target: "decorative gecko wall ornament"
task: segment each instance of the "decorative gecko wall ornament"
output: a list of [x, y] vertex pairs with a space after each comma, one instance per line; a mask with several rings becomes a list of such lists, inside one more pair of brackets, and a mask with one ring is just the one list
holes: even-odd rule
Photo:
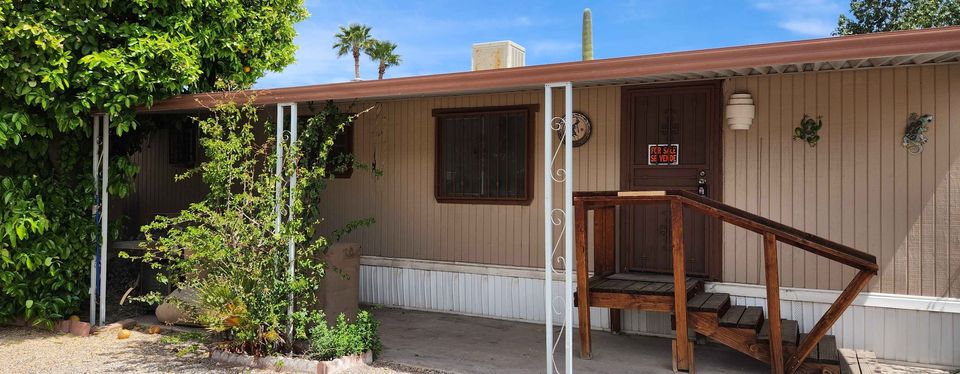
[[793, 140], [801, 140], [807, 143], [811, 147], [815, 147], [821, 138], [818, 133], [823, 126], [822, 117], [818, 116], [814, 119], [805, 114], [804, 115], [799, 124], [794, 130]]
[[908, 122], [903, 139], [902, 146], [905, 147], [910, 154], [918, 154], [922, 152], [924, 144], [926, 144], [928, 140], [924, 134], [928, 131], [930, 125], [934, 118], [932, 114], [925, 114], [919, 117], [917, 113], [911, 113]]

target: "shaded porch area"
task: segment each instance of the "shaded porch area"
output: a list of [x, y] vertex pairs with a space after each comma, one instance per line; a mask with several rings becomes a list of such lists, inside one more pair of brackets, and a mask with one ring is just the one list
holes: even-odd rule
[[[385, 348], [378, 361], [459, 373], [542, 373], [544, 369], [543, 356], [544, 339], [543, 325], [439, 313], [384, 308], [373, 311], [381, 324], [380, 330]], [[671, 358], [671, 339], [631, 335], [617, 335], [607, 332], [595, 331], [593, 335], [594, 354], [592, 360], [574, 359], [574, 368], [578, 373], [672, 373]], [[714, 343], [695, 345], [696, 367], [699, 373], [764, 373], [770, 371], [768, 366], [738, 352]], [[557, 361], [562, 363], [562, 356], [557, 356]]]

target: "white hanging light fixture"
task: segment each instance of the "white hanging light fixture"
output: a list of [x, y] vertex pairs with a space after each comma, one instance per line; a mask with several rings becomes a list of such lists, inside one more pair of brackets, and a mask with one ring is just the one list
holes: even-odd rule
[[726, 116], [727, 122], [731, 130], [749, 130], [753, 122], [755, 110], [754, 101], [749, 93], [735, 93], [730, 96], [729, 102], [726, 108]]

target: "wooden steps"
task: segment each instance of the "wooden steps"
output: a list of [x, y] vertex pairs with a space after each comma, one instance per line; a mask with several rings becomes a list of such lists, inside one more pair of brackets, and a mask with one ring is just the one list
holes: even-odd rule
[[703, 292], [697, 294], [688, 300], [687, 305], [689, 311], [698, 312], [713, 312], [721, 315], [725, 313], [730, 306], [730, 298], [729, 294], [723, 293], [711, 293]]
[[[751, 356], [766, 362], [769, 356], [769, 322], [765, 317], [763, 308], [755, 306], [732, 305], [729, 294], [722, 293], [698, 292], [689, 298], [687, 306], [693, 320], [691, 328], [721, 343], [745, 353], [752, 352]], [[827, 334], [804, 362], [800, 372], [838, 373], [842, 357], [837, 349], [835, 337]], [[794, 352], [805, 334], [801, 334], [797, 320], [781, 319], [781, 334], [785, 352]], [[672, 326], [675, 330], [675, 321], [672, 317]]]
[[[807, 360], [809, 362], [836, 365], [840, 365], [840, 355], [836, 343], [836, 338], [832, 335], [825, 335], [810, 354]], [[807, 334], [800, 334], [800, 339], [801, 339]]]
[[720, 317], [719, 322], [720, 326], [734, 328], [747, 329], [758, 332], [764, 320], [763, 308], [757, 307], [747, 307], [736, 305], [738, 306], [732, 306]]
[[[785, 319], [781, 319], [781, 335], [785, 346], [794, 346], [798, 344], [799, 340], [799, 325], [797, 321]], [[769, 324], [765, 322], [759, 332], [757, 338], [761, 342], [769, 342]]]
[[[574, 296], [578, 311], [581, 358], [591, 358], [591, 307], [609, 308], [611, 330], [619, 332], [622, 310], [629, 309], [671, 313], [677, 311], [672, 360], [674, 370], [691, 371], [694, 367], [689, 335], [691, 329], [702, 335], [760, 361], [773, 364], [773, 372], [801, 372], [840, 373], [840, 365], [826, 363], [836, 358], [835, 340], [820, 341], [880, 270], [875, 256], [725, 204], [688, 191], [664, 191], [654, 194], [648, 193], [619, 195], [618, 191], [575, 192], [574, 201], [574, 227], [576, 254], [577, 292]], [[713, 218], [759, 234], [763, 244], [763, 278], [770, 315], [766, 316], [762, 308], [732, 305], [729, 295], [703, 293], [703, 282], [687, 277], [684, 241], [685, 211]], [[853, 268], [858, 271], [835, 300], [810, 328], [811, 337], [818, 337], [805, 342], [800, 339], [799, 329], [795, 322], [785, 322], [787, 332], [785, 342], [762, 341], [760, 335], [766, 318], [773, 318], [777, 325], [781, 320], [780, 283], [778, 255], [779, 242]], [[616, 262], [617, 208], [643, 204], [669, 205], [670, 250], [672, 265], [671, 274], [613, 274], [618, 270], [629, 269]], [[596, 277], [590, 278], [590, 243], [591, 235], [593, 244]], [[591, 210], [594, 215], [592, 236], [587, 224]], [[816, 357], [809, 354], [816, 349]], [[783, 331], [774, 331], [775, 336]]]
[[[704, 281], [689, 276], [685, 281], [689, 327], [701, 334], [761, 361], [769, 363], [769, 323], [762, 307], [734, 305], [729, 294], [704, 292]], [[590, 305], [618, 309], [627, 305], [631, 308], [650, 311], [673, 312], [674, 283], [671, 275], [632, 272], [600, 275], [589, 278]], [[841, 357], [834, 336], [825, 336], [803, 363], [800, 372], [839, 373]], [[798, 321], [781, 318], [781, 333], [783, 341], [784, 357], [795, 351], [803, 336], [800, 332]], [[675, 331], [675, 318], [670, 318]]]

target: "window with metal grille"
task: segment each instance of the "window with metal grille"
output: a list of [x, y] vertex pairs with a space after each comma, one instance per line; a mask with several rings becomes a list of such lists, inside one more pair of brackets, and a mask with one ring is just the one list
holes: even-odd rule
[[497, 107], [433, 110], [436, 121], [436, 184], [435, 193], [437, 201], [452, 203], [528, 204], [532, 197], [531, 191], [532, 157], [533, 146], [532, 137], [535, 106], [512, 106], [508, 107]]
[[168, 158], [169, 164], [182, 167], [191, 167], [195, 166], [197, 159], [198, 137], [198, 127], [195, 123], [176, 123], [170, 126], [168, 130]]

